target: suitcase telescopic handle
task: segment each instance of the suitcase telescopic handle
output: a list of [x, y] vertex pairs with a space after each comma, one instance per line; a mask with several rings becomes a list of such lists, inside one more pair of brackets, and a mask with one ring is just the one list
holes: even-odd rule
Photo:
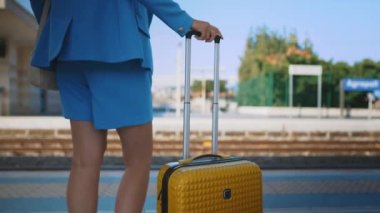
[[[186, 39], [190, 39], [193, 38], [191, 37], [195, 35], [196, 36], [201, 36], [201, 32], [193, 30], [189, 31], [186, 35]], [[220, 37], [219, 35], [215, 37], [214, 42], [216, 43], [220, 43], [221, 38], [222, 40], [221, 35]]]
[[[183, 159], [189, 158], [190, 144], [190, 82], [191, 60], [191, 39], [193, 35], [201, 36], [200, 32], [195, 31], [191, 31], [186, 34], [185, 53], [185, 87], [184, 107], [183, 130]], [[213, 96], [212, 119], [212, 153], [217, 155], [218, 145], [218, 119], [219, 105], [218, 101], [219, 97], [219, 71], [220, 43], [221, 37], [217, 36], [214, 41], [215, 45], [214, 50], [214, 79]]]

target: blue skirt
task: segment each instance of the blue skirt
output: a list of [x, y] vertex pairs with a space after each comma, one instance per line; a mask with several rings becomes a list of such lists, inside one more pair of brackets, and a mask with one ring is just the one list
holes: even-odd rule
[[132, 60], [127, 62], [115, 63], [108, 63], [92, 61], [57, 61], [57, 81], [60, 93], [63, 116], [68, 119], [76, 121], [91, 121], [96, 129], [112, 129], [129, 126], [141, 125], [152, 121], [153, 117], [151, 88], [152, 84], [152, 71], [141, 68], [139, 60]]

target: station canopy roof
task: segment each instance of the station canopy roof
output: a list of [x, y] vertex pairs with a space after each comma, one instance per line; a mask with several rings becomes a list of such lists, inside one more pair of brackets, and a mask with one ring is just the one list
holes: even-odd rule
[[0, 0], [0, 38], [3, 38], [11, 40], [15, 42], [19, 45], [33, 45], [37, 32], [38, 26], [33, 15], [18, 3], [14, 0]]

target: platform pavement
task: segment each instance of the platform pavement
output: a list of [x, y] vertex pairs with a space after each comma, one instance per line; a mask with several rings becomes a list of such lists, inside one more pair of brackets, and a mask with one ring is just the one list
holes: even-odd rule
[[[351, 213], [380, 212], [380, 170], [263, 170], [264, 208], [264, 212], [275, 213], [285, 213], [289, 212], [300, 213], [318, 213], [322, 212], [331, 213]], [[69, 172], [65, 171], [2, 171], [0, 174], [0, 212], [5, 213], [31, 212], [36, 213], [51, 213], [66, 212], [65, 190]], [[103, 213], [113, 212], [116, 192], [118, 185], [122, 175], [122, 171], [102, 171], [100, 181], [98, 210]], [[151, 173], [148, 194], [145, 205], [145, 213], [155, 212], [157, 171], [152, 169]]]
[[[219, 121], [219, 130], [224, 131], [307, 131], [379, 131], [380, 125], [380, 119], [368, 119], [364, 118], [360, 119], [322, 118], [296, 118], [282, 117], [271, 118], [240, 114], [227, 114], [221, 113]], [[70, 129], [69, 121], [60, 116], [0, 116], [0, 129]], [[154, 130], [178, 130], [178, 131], [182, 130], [182, 117], [166, 116], [154, 117], [153, 125]], [[192, 115], [191, 122], [191, 129], [204, 131], [211, 130], [211, 115]]]

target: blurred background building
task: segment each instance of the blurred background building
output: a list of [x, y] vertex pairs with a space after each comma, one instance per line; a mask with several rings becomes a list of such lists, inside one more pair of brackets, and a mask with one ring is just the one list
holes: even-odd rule
[[34, 45], [38, 26], [33, 15], [29, 11], [14, 0], [0, 0], [0, 115], [26, 115], [49, 114], [56, 114], [60, 112], [59, 97], [56, 92], [47, 92], [31, 86], [28, 80], [28, 72], [33, 69], [30, 65], [30, 58]]
[[[368, 90], [355, 90], [341, 87], [341, 82], [345, 79], [374, 79], [379, 79], [380, 63], [368, 58], [351, 63], [326, 59], [318, 55], [312, 40], [308, 37], [302, 38], [295, 33], [280, 33], [267, 27], [260, 27], [250, 32], [247, 36], [243, 54], [237, 68], [229, 67], [223, 69], [221, 75], [221, 110], [225, 112], [239, 113], [246, 113], [257, 116], [284, 116], [295, 115], [299, 117], [317, 115], [313, 112], [319, 104], [322, 109], [322, 117], [379, 117], [378, 112], [380, 89], [375, 87]], [[28, 81], [28, 72], [33, 70], [29, 63], [36, 35], [37, 25], [26, 0], [0, 0], [0, 115], [60, 115], [61, 111], [58, 92], [41, 90], [30, 85]], [[157, 63], [153, 84], [154, 107], [156, 112], [161, 115], [163, 111], [168, 115], [178, 113], [183, 89], [182, 83], [183, 67], [183, 51], [180, 45], [177, 49], [172, 42], [172, 48], [166, 47], [166, 51], [175, 51], [177, 55], [163, 54], [156, 55]], [[209, 113], [212, 91], [212, 68], [202, 68], [195, 66], [192, 72], [192, 82], [193, 112]], [[319, 94], [318, 78], [312, 78], [305, 76], [296, 76], [289, 87], [290, 77], [288, 70], [291, 64], [316, 65], [322, 66], [321, 85], [321, 94]], [[204, 57], [213, 53], [198, 48], [195, 52], [194, 58]], [[170, 61], [172, 65], [163, 66], [159, 63], [164, 59]], [[209, 64], [213, 60], [206, 61], [198, 60], [198, 64]], [[233, 40], [227, 40], [222, 44], [228, 46]], [[158, 46], [156, 39], [152, 38], [153, 45]], [[222, 57], [222, 65], [229, 60]], [[295, 88], [290, 95], [289, 88]], [[224, 54], [229, 54], [227, 49]], [[156, 30], [155, 24], [152, 30]]]

